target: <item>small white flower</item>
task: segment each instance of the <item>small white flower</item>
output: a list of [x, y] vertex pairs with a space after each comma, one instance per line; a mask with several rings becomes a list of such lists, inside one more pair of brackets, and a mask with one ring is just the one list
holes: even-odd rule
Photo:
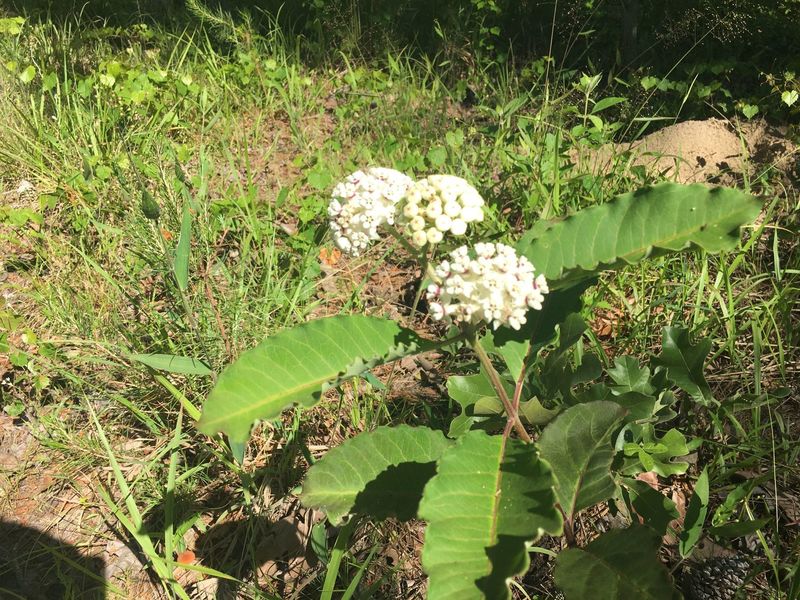
[[435, 227], [431, 227], [426, 231], [426, 236], [428, 243], [433, 244], [437, 244], [442, 241], [443, 237], [443, 233]]
[[416, 247], [421, 248], [427, 244], [428, 240], [425, 230], [415, 230], [412, 236], [412, 242]]
[[[463, 179], [450, 175], [432, 175], [415, 183], [408, 191], [402, 213], [402, 223], [411, 235], [411, 243], [418, 247], [440, 242], [446, 232], [456, 236], [465, 235], [468, 223], [482, 221], [484, 217], [483, 208], [484, 202], [478, 191]], [[422, 229], [427, 229], [426, 242], [422, 243], [422, 237], [415, 234]], [[443, 235], [430, 233], [432, 227]]]
[[[328, 215], [337, 246], [344, 252], [356, 256], [366, 249], [370, 242], [380, 238], [379, 229], [385, 224], [393, 225], [397, 203], [406, 196], [413, 183], [412, 179], [397, 171], [385, 168], [371, 168], [364, 172], [359, 170], [334, 187], [328, 209]], [[407, 205], [405, 209], [413, 212], [414, 208]], [[423, 218], [421, 228], [426, 226]], [[408, 213], [409, 218], [415, 216]]]
[[467, 246], [462, 246], [450, 253], [450, 260], [445, 260], [435, 268], [434, 272], [438, 281], [428, 287], [426, 296], [429, 303], [429, 312], [435, 320], [474, 324], [484, 321], [491, 324], [495, 329], [504, 324], [518, 330], [526, 321], [526, 314], [529, 309], [541, 310], [544, 297], [549, 291], [544, 275], [535, 276], [534, 267], [526, 257], [517, 255], [514, 249], [504, 244], [478, 243], [471, 254]]

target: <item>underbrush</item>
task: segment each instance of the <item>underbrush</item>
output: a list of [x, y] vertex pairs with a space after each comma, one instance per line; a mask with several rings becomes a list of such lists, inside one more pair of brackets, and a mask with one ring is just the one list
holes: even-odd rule
[[[342, 257], [329, 238], [326, 211], [332, 186], [365, 165], [385, 165], [419, 178], [433, 172], [448, 172], [472, 181], [487, 202], [482, 237], [508, 243], [543, 219], [559, 218], [661, 180], [664, 175], [644, 167], [622, 146], [615, 146], [603, 166], [576, 160], [574, 152], [601, 152], [664, 117], [647, 111], [640, 94], [602, 93], [596, 80], [581, 73], [554, 71], [545, 60], [518, 72], [507, 63], [449, 64], [396, 51], [375, 62], [332, 53], [325, 66], [309, 67], [276, 25], [268, 35], [230, 24], [226, 44], [208, 23], [173, 32], [142, 23], [125, 28], [3, 20], [0, 29], [0, 198], [3, 294], [0, 341], [3, 409], [16, 426], [29, 428], [45, 451], [31, 471], [13, 473], [9, 481], [44, 472], [58, 481], [44, 493], [69, 498], [107, 523], [76, 540], [85, 546], [116, 535], [132, 546], [151, 580], [145, 586], [154, 597], [206, 597], [212, 585], [252, 598], [302, 598], [346, 591], [346, 597], [422, 597], [425, 578], [415, 557], [423, 535], [418, 522], [333, 528], [318, 513], [300, 506], [296, 491], [310, 465], [344, 440], [382, 425], [424, 424], [438, 428], [458, 412], [442, 382], [472, 360], [461, 351], [397, 363], [330, 391], [313, 410], [296, 409], [257, 428], [241, 465], [222, 436], [204, 436], [194, 428], [201, 406], [223, 368], [269, 335], [312, 318], [340, 314], [388, 315], [425, 334], [436, 327], [411, 308], [421, 274], [400, 247], [386, 239], [360, 258]], [[763, 201], [762, 213], [736, 250], [712, 256], [704, 253], [657, 258], [600, 277], [579, 311], [590, 327], [568, 356], [572, 365], [591, 349], [608, 369], [622, 353], [643, 360], [660, 348], [664, 326], [681, 325], [712, 342], [706, 376], [718, 402], [684, 418], [695, 447], [688, 474], [659, 480], [678, 503], [690, 497], [696, 476], [707, 468], [714, 525], [741, 524], [704, 537], [709, 555], [749, 545], [748, 597], [797, 598], [798, 425], [798, 190], [792, 174], [763, 166], [752, 173], [735, 174], [740, 187]], [[555, 597], [550, 561], [538, 560], [515, 590], [516, 597]], [[135, 581], [104, 582], [108, 595], [131, 596]], [[0, 499], [0, 515], [14, 515], [14, 494]], [[601, 513], [582, 516], [586, 541]], [[680, 574], [680, 561], [667, 549], [665, 559]]]

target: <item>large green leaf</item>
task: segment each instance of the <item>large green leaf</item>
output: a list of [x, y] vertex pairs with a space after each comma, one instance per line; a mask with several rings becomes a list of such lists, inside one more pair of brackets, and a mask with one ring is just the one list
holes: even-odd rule
[[609, 203], [586, 208], [571, 216], [530, 230], [517, 245], [517, 250], [532, 261], [537, 271], [542, 272], [554, 287], [565, 287], [569, 281], [580, 280], [597, 271], [635, 263], [647, 257], [692, 248], [701, 248], [712, 253], [733, 248], [739, 241], [739, 227], [755, 219], [760, 209], [760, 202], [736, 189], [717, 188], [711, 189], [701, 184], [689, 185], [665, 183], [619, 196]]
[[198, 429], [210, 435], [222, 431], [237, 445], [246, 442], [253, 423], [258, 419], [274, 419], [286, 408], [296, 403], [306, 407], [314, 406], [324, 391], [374, 366], [426, 349], [430, 344], [410, 330], [401, 327], [393, 321], [358, 315], [331, 317], [308, 322], [270, 337], [256, 347], [244, 353], [222, 373], [204, 405]]
[[660, 365], [666, 368], [669, 376], [680, 388], [690, 394], [693, 399], [701, 404], [706, 405], [715, 400], [704, 375], [704, 364], [713, 344], [709, 338], [701, 338], [695, 346], [690, 342], [689, 331], [685, 328], [676, 325], [675, 327], [665, 327], [663, 331], [662, 350], [661, 354], [653, 359], [654, 365]]
[[609, 498], [615, 492], [615, 484], [610, 472], [614, 451], [611, 441], [612, 432], [625, 416], [626, 410], [612, 401], [597, 401], [571, 407], [560, 415], [544, 429], [538, 444], [541, 455], [551, 466], [556, 479], [555, 489], [558, 502], [569, 520], [579, 510]]
[[506, 580], [527, 570], [529, 562], [526, 544], [544, 533], [560, 534], [562, 525], [561, 516], [554, 506], [553, 481], [549, 466], [537, 457], [535, 447], [515, 439], [505, 439], [501, 436], [490, 436], [481, 431], [471, 431], [463, 436], [440, 457], [436, 476], [426, 485], [418, 516], [428, 522], [422, 556], [423, 567], [429, 576], [428, 599], [433, 600], [461, 600], [482, 599], [501, 600], [510, 596]]
[[303, 485], [301, 499], [306, 506], [324, 510], [332, 523], [339, 524], [344, 516], [353, 513], [363, 514], [379, 520], [393, 515], [403, 520], [414, 517], [425, 485], [434, 474], [437, 460], [451, 443], [441, 432], [422, 427], [418, 428], [403, 425], [396, 427], [380, 427], [373, 431], [360, 434], [328, 452], [325, 457], [312, 466]]
[[661, 539], [660, 535], [648, 527], [635, 526], [625, 530], [612, 530], [602, 535], [582, 549], [575, 548], [562, 551], [556, 559], [555, 580], [557, 585], [564, 593], [567, 600], [667, 600], [681, 597], [674, 588], [669, 572], [659, 561], [657, 554]]

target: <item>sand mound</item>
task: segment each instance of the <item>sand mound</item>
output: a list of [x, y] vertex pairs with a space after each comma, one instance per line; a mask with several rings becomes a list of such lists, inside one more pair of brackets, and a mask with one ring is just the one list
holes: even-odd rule
[[731, 122], [717, 119], [687, 121], [663, 128], [632, 143], [611, 145], [587, 153], [575, 152], [571, 157], [577, 165], [595, 172], [607, 171], [624, 156], [631, 166], [643, 166], [658, 173], [664, 178], [684, 183], [699, 182], [734, 184], [745, 174], [749, 176], [757, 175], [770, 168], [783, 172], [790, 173], [798, 169], [798, 148], [785, 138], [782, 131], [762, 121], [740, 124], [737, 129]]

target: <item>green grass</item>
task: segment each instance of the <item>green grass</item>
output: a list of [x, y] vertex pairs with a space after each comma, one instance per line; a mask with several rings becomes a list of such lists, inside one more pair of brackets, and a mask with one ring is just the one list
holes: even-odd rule
[[[325, 63], [309, 66], [276, 26], [265, 36], [224, 22], [172, 32], [146, 25], [108, 31], [75, 20], [64, 24], [28, 23], [20, 35], [0, 35], [4, 69], [0, 67], [0, 191], [10, 194], [22, 178], [34, 182], [39, 196], [28, 206], [11, 205], [0, 212], [0, 241], [15, 275], [8, 283], [13, 296], [0, 309], [9, 354], [17, 354], [14, 387], [2, 391], [5, 406], [19, 402], [63, 478], [86, 472], [96, 478], [98, 494], [88, 504], [143, 553], [163, 595], [192, 598], [196, 584], [174, 574], [173, 552], [184, 548], [186, 531], [228, 521], [276, 520], [292, 514], [293, 493], [309, 461], [343, 439], [381, 424], [440, 418], [447, 402], [431, 405], [355, 383], [313, 411], [290, 413], [282, 422], [260, 426], [242, 467], [235, 464], [225, 443], [196, 433], [190, 414], [202, 404], [214, 377], [161, 375], [130, 359], [130, 354], [161, 353], [200, 359], [216, 372], [269, 334], [322, 313], [383, 310], [370, 299], [371, 271], [392, 272], [405, 267], [382, 248], [365, 259], [336, 266], [335, 292], [321, 286], [320, 248], [331, 248], [324, 223], [328, 192], [335, 181], [365, 165], [389, 165], [412, 174], [451, 172], [474, 181], [491, 205], [484, 233], [510, 239], [540, 218], [560, 216], [657, 179], [657, 175], [628, 167], [626, 155], [615, 156], [610, 171], [597, 174], [572, 164], [567, 154], [572, 147], [596, 147], [639, 125], [621, 121], [628, 112], [603, 111], [604, 130], [587, 123], [588, 96], [572, 88], [580, 75], [546, 70], [521, 73], [506, 64], [454, 65], [396, 50], [372, 62], [331, 51]], [[765, 197], [764, 217], [737, 252], [717, 257], [690, 255], [653, 261], [603, 278], [585, 310], [617, 308], [612, 351], [643, 356], [659, 344], [662, 326], [681, 321], [715, 341], [710, 377], [723, 406], [698, 420], [692, 433], [707, 440], [701, 455], [721, 491], [730, 488], [730, 474], [743, 468], [764, 473], [777, 490], [798, 489], [797, 402], [777, 390], [797, 386], [798, 332], [797, 191], [778, 172], [745, 182], [745, 188]], [[343, 591], [362, 574], [361, 592], [376, 584], [375, 597], [400, 597], [402, 573], [376, 564], [374, 548], [409, 547], [407, 530], [393, 526], [380, 530], [361, 528], [332, 547], [341, 563], [338, 580], [320, 563], [301, 575], [297, 597], [317, 597], [334, 584]], [[257, 583], [249, 565], [261, 540], [243, 533], [214, 567], [240, 580], [242, 597], [282, 597], [279, 581]], [[777, 530], [785, 544], [761, 566], [780, 578], [797, 565], [797, 538]], [[477, 105], [463, 108], [463, 80], [476, 87]], [[145, 216], [141, 202], [151, 197], [159, 206], [158, 220]], [[183, 218], [190, 225], [191, 243], [178, 250]], [[596, 335], [588, 342], [611, 351], [612, 341]]]

